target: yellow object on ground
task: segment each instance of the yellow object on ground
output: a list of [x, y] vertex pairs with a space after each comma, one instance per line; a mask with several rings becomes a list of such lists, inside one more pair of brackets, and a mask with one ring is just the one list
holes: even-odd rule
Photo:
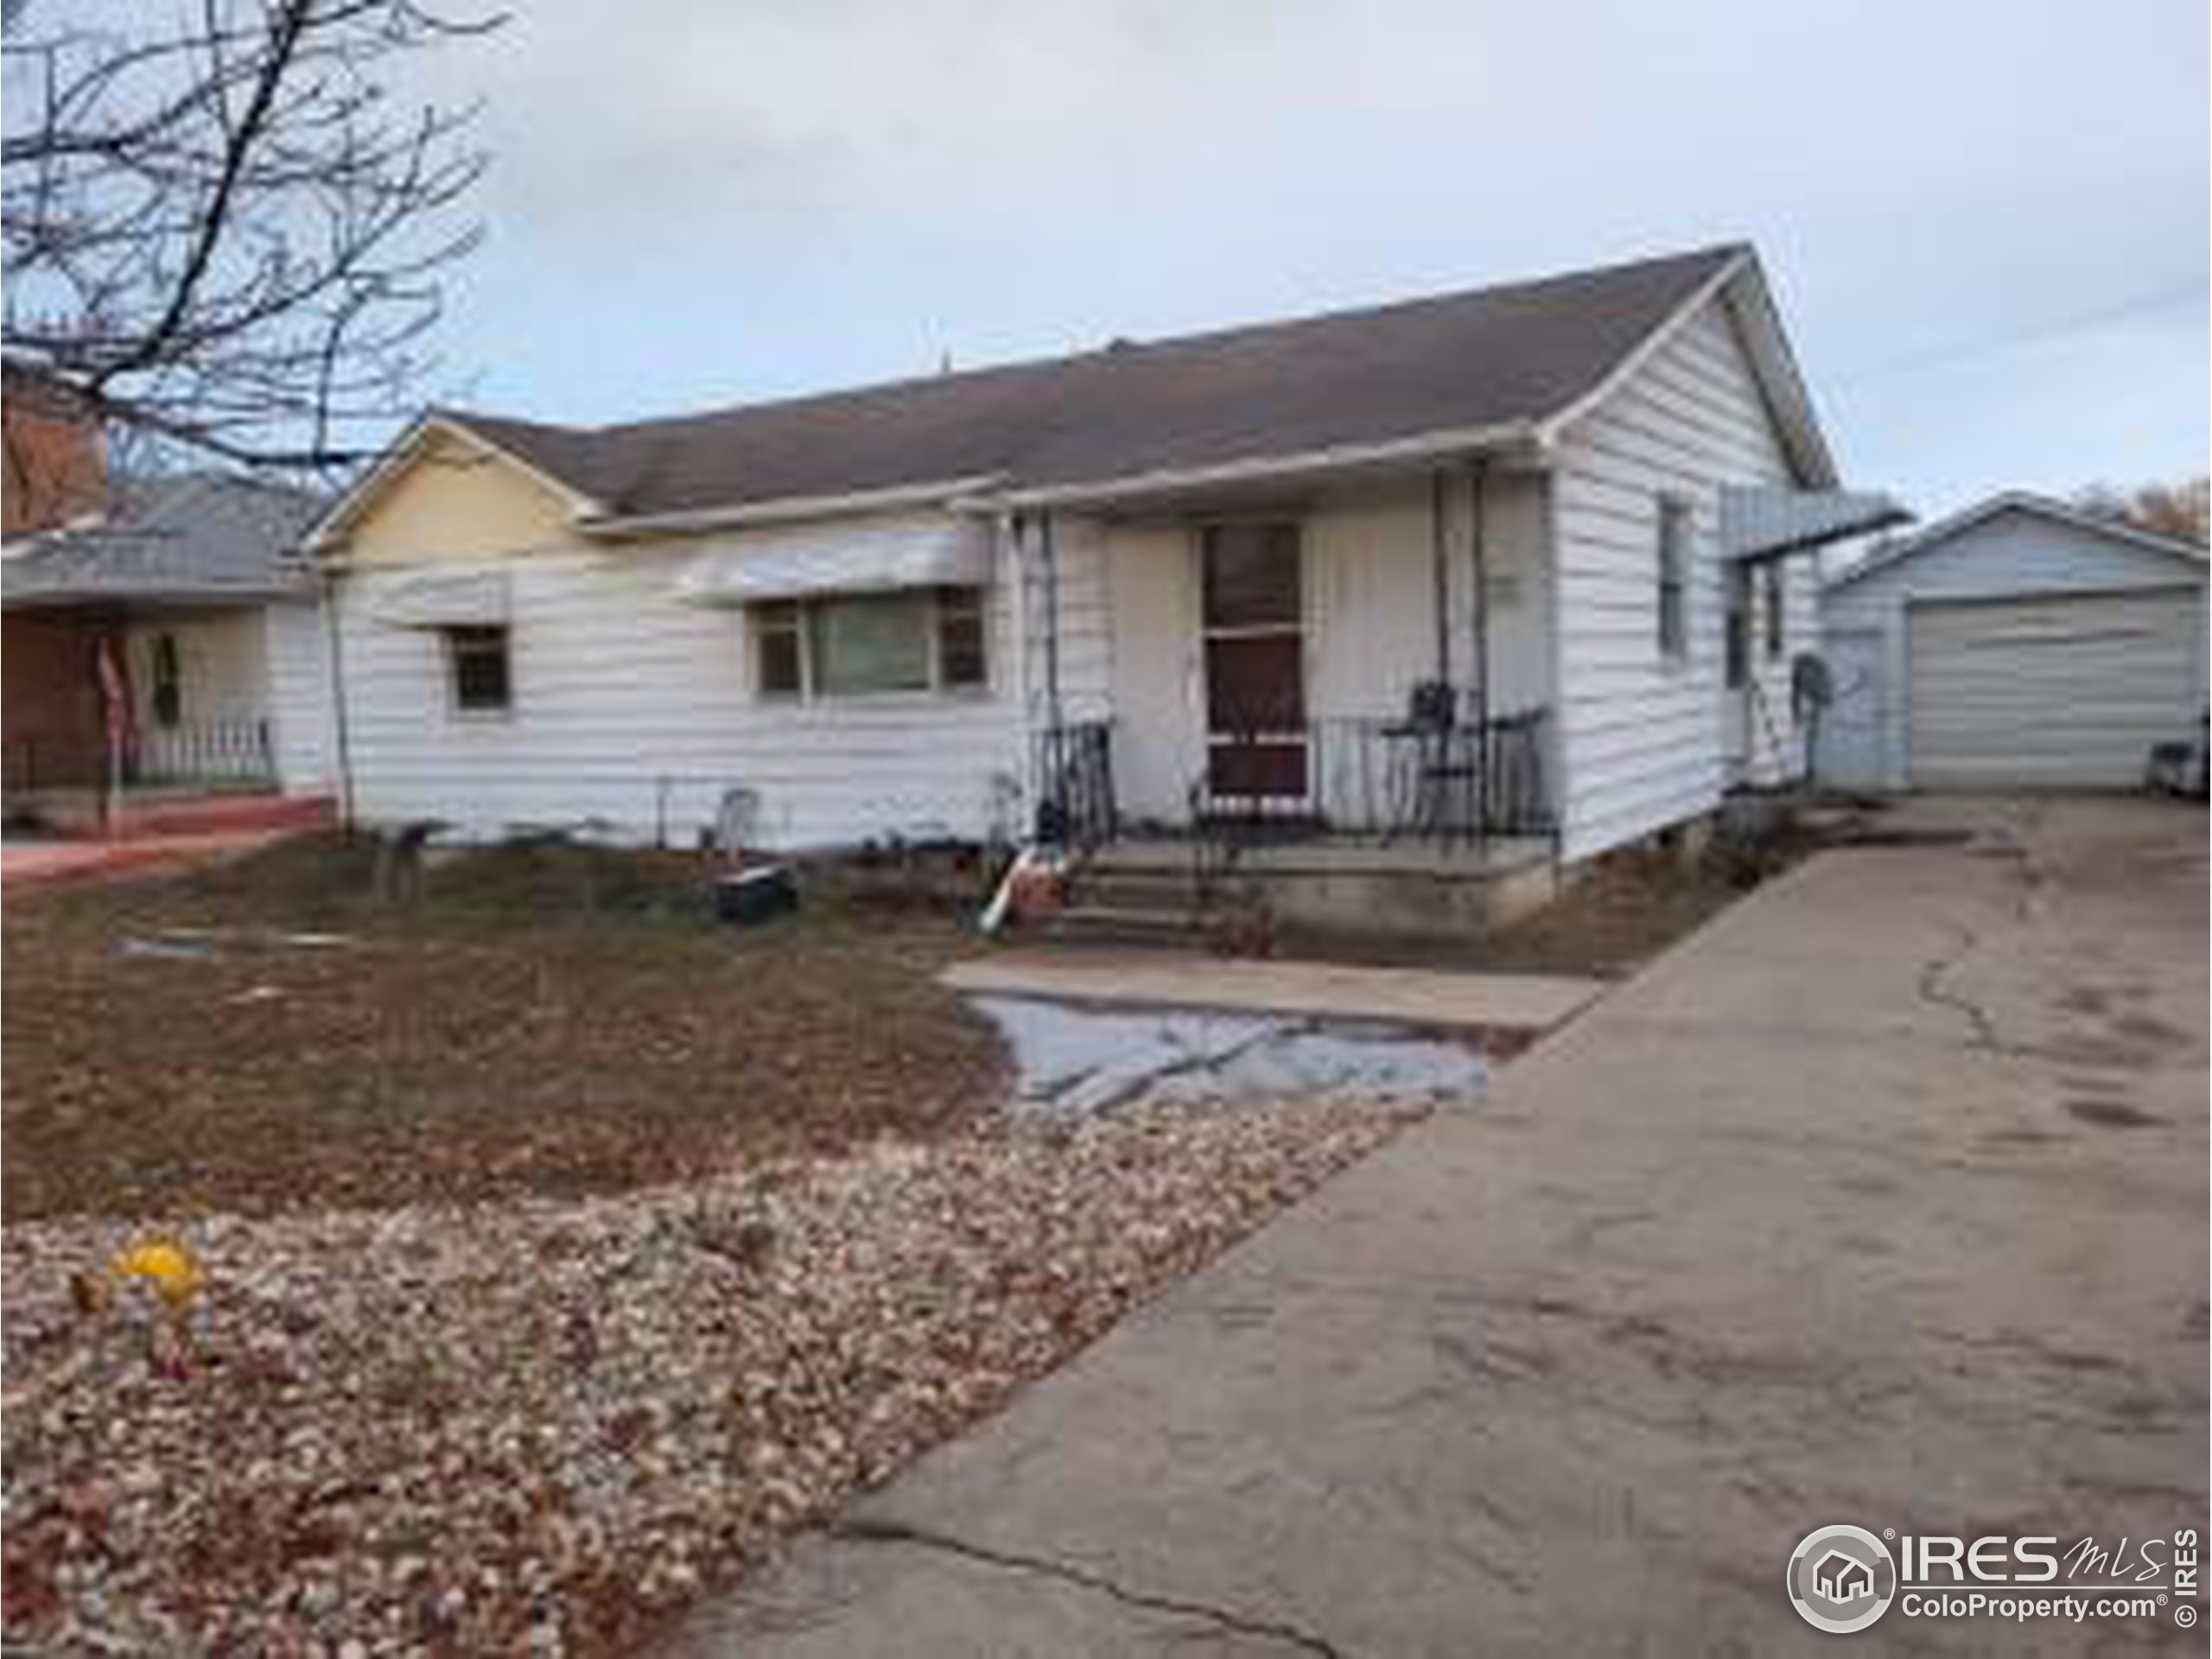
[[117, 1255], [112, 1268], [119, 1277], [142, 1279], [151, 1283], [159, 1295], [174, 1306], [187, 1302], [200, 1286], [201, 1274], [194, 1258], [182, 1247], [165, 1241], [144, 1243]]

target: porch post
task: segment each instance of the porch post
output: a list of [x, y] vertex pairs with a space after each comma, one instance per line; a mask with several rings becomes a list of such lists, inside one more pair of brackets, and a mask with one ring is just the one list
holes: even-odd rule
[[1471, 676], [1479, 761], [1477, 781], [1478, 833], [1487, 837], [1491, 820], [1494, 747], [1491, 725], [1490, 655], [1488, 629], [1487, 551], [1485, 526], [1486, 461], [1478, 454], [1469, 461], [1471, 654]]
[[1447, 473], [1442, 467], [1432, 469], [1430, 497], [1433, 603], [1435, 644], [1434, 677], [1440, 684], [1448, 684], [1451, 679], [1450, 661], [1449, 575]]
[[1046, 665], [1048, 716], [1055, 729], [1063, 724], [1062, 688], [1060, 669], [1060, 614], [1059, 572], [1057, 556], [1056, 515], [1048, 506], [1038, 513], [1039, 552], [1045, 590]]

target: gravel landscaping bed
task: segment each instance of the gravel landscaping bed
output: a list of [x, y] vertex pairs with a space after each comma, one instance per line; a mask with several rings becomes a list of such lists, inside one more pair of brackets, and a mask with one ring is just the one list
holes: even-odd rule
[[706, 1586], [732, 1579], [779, 1533], [819, 1517], [1095, 1337], [1138, 1299], [1186, 1272], [1403, 1125], [1412, 1109], [1337, 1102], [1236, 1108], [1139, 1107], [1071, 1122], [987, 1117], [941, 1138], [880, 1140], [841, 1156], [767, 1161], [698, 1180], [598, 1198], [206, 1217], [167, 1232], [198, 1257], [205, 1283], [177, 1316], [138, 1286], [106, 1300], [85, 1278], [155, 1230], [112, 1219], [36, 1221], [4, 1230], [4, 1635], [48, 1650], [297, 1654], [593, 1652], [634, 1649]]

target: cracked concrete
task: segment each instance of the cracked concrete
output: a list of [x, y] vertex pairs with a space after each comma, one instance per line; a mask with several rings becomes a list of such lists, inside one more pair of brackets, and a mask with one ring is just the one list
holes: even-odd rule
[[861, 1519], [834, 1526], [830, 1535], [842, 1541], [890, 1544], [926, 1549], [1016, 1573], [1037, 1574], [1102, 1594], [1124, 1606], [1178, 1620], [1193, 1621], [1224, 1635], [1338, 1659], [1338, 1650], [1325, 1640], [1281, 1622], [1191, 1600], [1152, 1593], [1122, 1585], [1103, 1573], [1045, 1557], [996, 1549], [901, 1523]]
[[[2206, 1525], [2207, 986], [2205, 821], [2200, 810], [2143, 802], [1916, 805], [1998, 833], [1973, 845], [1834, 852], [1771, 884], [1500, 1074], [1485, 1101], [1413, 1130], [1204, 1272], [1168, 1292], [998, 1417], [859, 1503], [842, 1528], [804, 1541], [684, 1634], [684, 1652], [806, 1656], [1317, 1650], [1355, 1655], [1828, 1652], [1834, 1642], [1798, 1622], [1781, 1587], [1790, 1547], [1814, 1526], [2145, 1538]], [[1896, 1610], [1858, 1643], [1870, 1650], [2084, 1653], [2186, 1638], [2170, 1621], [2018, 1625], [1904, 1618]]]

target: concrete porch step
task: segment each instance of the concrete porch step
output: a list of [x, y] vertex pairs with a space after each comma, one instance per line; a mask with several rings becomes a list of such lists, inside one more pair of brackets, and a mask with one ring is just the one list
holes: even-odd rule
[[1188, 870], [1119, 869], [1093, 868], [1079, 870], [1068, 884], [1071, 903], [1077, 906], [1153, 911], [1173, 909], [1197, 910], [1203, 907], [1196, 877]]

